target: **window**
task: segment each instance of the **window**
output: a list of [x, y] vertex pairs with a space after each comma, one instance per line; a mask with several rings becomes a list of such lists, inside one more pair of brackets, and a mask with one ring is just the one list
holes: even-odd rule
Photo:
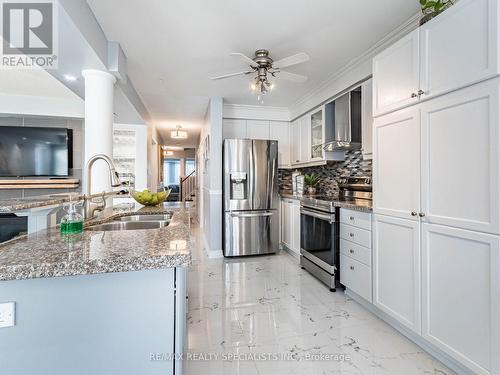
[[190, 175], [193, 171], [195, 171], [196, 166], [194, 158], [187, 158], [185, 164], [185, 174], [186, 176]]
[[178, 159], [165, 159], [164, 162], [164, 186], [169, 186], [174, 185], [178, 186], [180, 181], [180, 160]]

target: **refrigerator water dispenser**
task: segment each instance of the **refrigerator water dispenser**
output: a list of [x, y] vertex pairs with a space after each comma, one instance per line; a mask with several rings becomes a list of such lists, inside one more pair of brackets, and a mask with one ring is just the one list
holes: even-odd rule
[[244, 200], [248, 199], [247, 180], [247, 173], [243, 172], [234, 172], [230, 174], [230, 200]]

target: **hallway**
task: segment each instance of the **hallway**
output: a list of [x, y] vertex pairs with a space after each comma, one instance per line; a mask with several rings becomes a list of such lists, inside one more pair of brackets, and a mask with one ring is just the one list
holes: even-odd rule
[[[208, 259], [200, 244], [198, 232], [195, 228], [196, 249], [193, 253], [193, 263], [189, 271], [188, 351], [192, 356], [192, 360], [185, 362], [185, 375], [204, 374], [243, 374], [247, 375], [282, 374], [429, 374], [452, 375], [451, 371], [342, 292], [332, 293], [323, 285], [299, 267], [296, 260], [284, 251], [278, 255], [229, 260], [225, 259]], [[315, 361], [310, 357], [316, 354], [324, 354], [332, 357]], [[278, 356], [283, 360], [264, 360]]]

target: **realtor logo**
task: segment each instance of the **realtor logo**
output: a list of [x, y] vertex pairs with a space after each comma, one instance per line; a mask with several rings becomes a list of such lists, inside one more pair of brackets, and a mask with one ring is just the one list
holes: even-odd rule
[[55, 69], [57, 66], [56, 20], [55, 11], [56, 5], [54, 1], [48, 0], [41, 1], [33, 0], [24, 1], [20, 0], [15, 1], [11, 0], [1, 0], [1, 15], [2, 45], [1, 66], [4, 68], [20, 68], [24, 69], [35, 68]]

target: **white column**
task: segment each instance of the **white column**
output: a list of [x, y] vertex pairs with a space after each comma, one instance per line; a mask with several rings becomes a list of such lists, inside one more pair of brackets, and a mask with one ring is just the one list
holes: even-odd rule
[[[87, 161], [93, 156], [97, 154], [104, 154], [112, 158], [113, 154], [113, 122], [114, 86], [116, 79], [113, 75], [105, 71], [93, 70], [84, 70], [82, 74], [85, 80], [85, 126], [84, 130], [85, 146], [84, 160], [86, 165]], [[84, 193], [95, 193], [111, 190], [109, 171], [108, 167], [104, 161], [97, 161], [93, 167], [91, 192]], [[83, 179], [86, 180], [86, 171], [85, 169]], [[84, 186], [86, 186], [86, 181], [84, 181]]]

